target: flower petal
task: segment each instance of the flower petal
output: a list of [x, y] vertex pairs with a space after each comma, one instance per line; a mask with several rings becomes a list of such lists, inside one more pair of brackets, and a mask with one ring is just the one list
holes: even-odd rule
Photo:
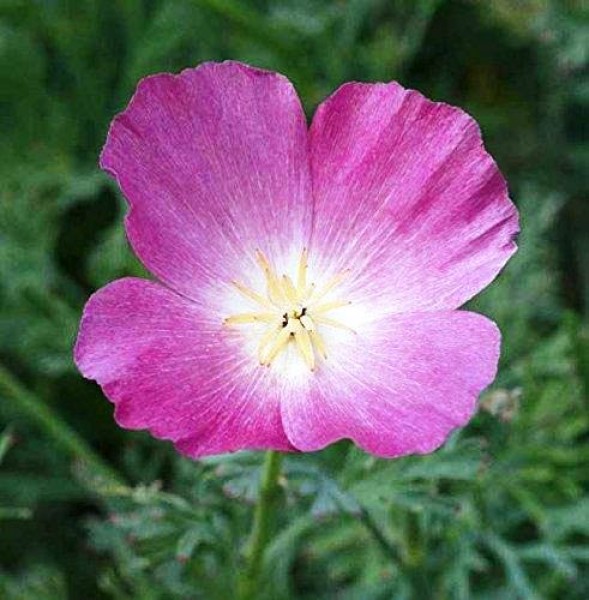
[[128, 236], [135, 251], [150, 271], [171, 287], [189, 297], [199, 299], [203, 282], [220, 278], [229, 281], [239, 273], [245, 249], [254, 261], [254, 249], [260, 247], [276, 260], [289, 255], [294, 244], [298, 253], [308, 239], [312, 208], [308, 163], [306, 119], [294, 88], [283, 76], [234, 62], [204, 64], [176, 75], [162, 74], [142, 79], [127, 109], [114, 119], [101, 158], [101, 166], [116, 178], [131, 207], [126, 223]]
[[212, 318], [195, 304], [158, 284], [128, 277], [114, 282], [92, 296], [85, 309], [75, 350], [75, 361], [83, 375], [98, 382], [109, 399], [116, 405], [115, 418], [122, 427], [133, 429], [148, 429], [155, 437], [175, 441], [179, 450], [193, 457], [232, 451], [244, 448], [293, 450], [282, 427], [278, 403], [259, 391], [267, 372], [237, 351], [238, 345], [228, 343], [231, 334], [216, 318]]
[[505, 182], [493, 160], [483, 148], [479, 128], [473, 119], [461, 110], [442, 103], [431, 102], [417, 92], [405, 89], [397, 84], [345, 84], [319, 107], [312, 124], [310, 135], [312, 172], [315, 209], [312, 249], [323, 257], [320, 269], [336, 271], [351, 268], [350, 287], [360, 289], [386, 312], [455, 309], [489, 284], [516, 249], [514, 237], [518, 231], [517, 211], [509, 199]]
[[332, 345], [334, 352], [309, 380], [306, 389], [293, 390], [281, 407], [284, 426], [289, 439], [296, 448], [303, 451], [317, 450], [342, 438], [350, 438], [365, 450], [382, 457], [393, 457], [413, 453], [428, 453], [440, 446], [452, 430], [467, 423], [475, 408], [477, 396], [494, 379], [499, 355], [500, 335], [494, 323], [479, 314], [462, 311], [443, 311], [392, 315], [369, 332], [350, 337], [347, 344]]

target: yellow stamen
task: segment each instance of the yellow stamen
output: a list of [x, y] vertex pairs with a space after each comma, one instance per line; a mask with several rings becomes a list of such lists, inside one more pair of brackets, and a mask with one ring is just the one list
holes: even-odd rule
[[327, 354], [325, 346], [323, 339], [319, 333], [315, 330], [310, 330], [309, 335], [312, 342], [316, 348], [319, 354], [324, 360], [327, 359]]
[[226, 318], [224, 322], [229, 325], [232, 324], [243, 324], [254, 323], [258, 322], [269, 323], [276, 322], [277, 318], [276, 314], [270, 313], [243, 313]]
[[275, 337], [274, 342], [269, 352], [265, 358], [262, 364], [269, 366], [274, 359], [286, 346], [290, 338], [292, 332], [290, 331], [288, 327], [283, 327], [280, 331]]
[[282, 275], [282, 287], [284, 294], [288, 300], [290, 302], [296, 305], [299, 301], [297, 291], [291, 279], [286, 275]]
[[312, 372], [315, 367], [315, 361], [311, 339], [308, 331], [303, 327], [301, 327], [295, 334], [295, 341], [300, 352], [305, 362]]
[[265, 255], [260, 250], [256, 250], [256, 258], [258, 263], [264, 272], [266, 278], [268, 293], [268, 295], [272, 303], [277, 304], [283, 301], [284, 299], [278, 278], [275, 273]]
[[271, 302], [267, 299], [263, 297], [259, 294], [251, 290], [244, 285], [239, 282], [234, 280], [232, 283], [243, 295], [252, 300], [258, 303], [263, 306], [270, 308], [274, 308]]
[[325, 299], [327, 295], [340, 283], [349, 272], [345, 271], [333, 277], [318, 292], [314, 283], [307, 280], [308, 272], [308, 252], [306, 247], [301, 254], [296, 273], [296, 285], [290, 277], [285, 274], [279, 277], [262, 251], [256, 250], [255, 255], [256, 261], [264, 273], [266, 284], [266, 294], [261, 294], [236, 281], [231, 282], [242, 295], [260, 306], [260, 312], [243, 312], [230, 316], [224, 320], [226, 326], [268, 324], [268, 328], [262, 334], [258, 344], [257, 355], [260, 364], [268, 366], [293, 342], [302, 360], [311, 371], [315, 370], [318, 358], [325, 360], [327, 356], [325, 343], [318, 329], [324, 326], [353, 331], [347, 324], [324, 315], [329, 312], [351, 304], [345, 301]]
[[315, 328], [314, 322], [312, 318], [307, 314], [303, 315], [299, 318], [299, 319], [304, 328], [309, 331], [313, 331]]
[[278, 325], [270, 328], [265, 332], [260, 340], [258, 347], [258, 359], [261, 365], [264, 365], [266, 362], [268, 351], [268, 346], [275, 340], [278, 335], [282, 330], [281, 326]]

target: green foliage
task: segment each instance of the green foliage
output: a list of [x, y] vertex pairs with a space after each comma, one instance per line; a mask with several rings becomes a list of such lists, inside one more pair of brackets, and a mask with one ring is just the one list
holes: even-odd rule
[[375, 460], [344, 442], [315, 455], [287, 456], [283, 472], [280, 527], [265, 556], [265, 590], [259, 598], [421, 599], [588, 598], [589, 592], [589, 277], [586, 120], [580, 115], [587, 102], [587, 20], [582, 1], [336, 0], [94, 0], [4, 1], [0, 6], [0, 361], [0, 437], [0, 597], [12, 600], [77, 598], [152, 599], [233, 597], [259, 485], [261, 455], [252, 452], [192, 463], [145, 435], [118, 431], [99, 389], [77, 376], [70, 355], [83, 302], [96, 287], [123, 275], [147, 275], [128, 248], [122, 224], [125, 206], [115, 187], [97, 168], [97, 157], [113, 114], [124, 106], [141, 76], [163, 70], [177, 71], [205, 60], [238, 59], [286, 73], [296, 84], [310, 116], [320, 100], [345, 80], [398, 79], [430, 96], [466, 107], [481, 124], [488, 146], [506, 174], [522, 217], [520, 251], [494, 284], [470, 305], [497, 320], [505, 337], [499, 380], [483, 397], [477, 418], [434, 455], [391, 461]]

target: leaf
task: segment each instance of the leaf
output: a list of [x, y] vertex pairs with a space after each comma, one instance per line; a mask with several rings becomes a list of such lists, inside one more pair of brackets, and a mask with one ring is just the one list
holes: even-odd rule
[[551, 509], [547, 513], [545, 524], [546, 529], [549, 534], [556, 539], [562, 539], [572, 533], [581, 533], [589, 536], [589, 498], [584, 497], [577, 502], [569, 505]]
[[483, 539], [489, 547], [496, 555], [504, 566], [508, 580], [521, 597], [527, 600], [541, 600], [529, 579], [516, 551], [508, 544], [503, 541], [497, 536], [490, 533], [483, 534]]

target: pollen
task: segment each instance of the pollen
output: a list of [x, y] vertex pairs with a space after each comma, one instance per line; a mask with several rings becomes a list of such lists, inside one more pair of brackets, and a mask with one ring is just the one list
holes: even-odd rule
[[351, 328], [328, 314], [351, 303], [333, 297], [332, 292], [345, 279], [347, 272], [340, 273], [319, 287], [308, 281], [308, 253], [305, 248], [301, 254], [294, 279], [285, 274], [280, 276], [275, 272], [268, 259], [260, 250], [256, 251], [256, 260], [265, 277], [265, 291], [259, 292], [251, 289], [237, 281], [231, 282], [238, 292], [257, 306], [258, 310], [232, 315], [224, 320], [225, 325], [234, 326], [263, 325], [258, 343], [257, 354], [260, 365], [269, 367], [275, 359], [291, 345], [297, 350], [297, 354], [311, 371], [315, 370], [318, 359], [327, 360], [326, 346], [320, 331], [325, 327], [354, 332]]

